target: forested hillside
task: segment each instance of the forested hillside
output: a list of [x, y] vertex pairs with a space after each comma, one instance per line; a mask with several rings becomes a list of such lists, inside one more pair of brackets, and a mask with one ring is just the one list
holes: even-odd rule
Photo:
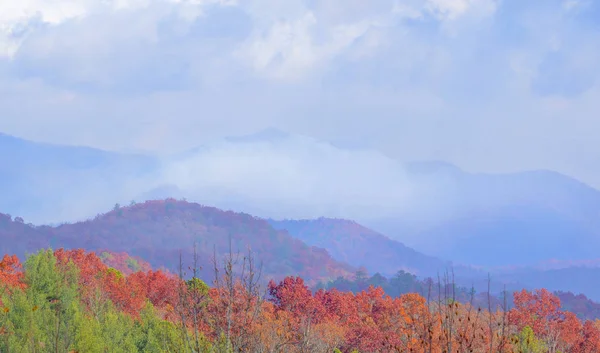
[[[16, 257], [6, 255], [0, 263], [0, 351], [5, 352], [246, 352], [326, 353], [333, 352], [385, 353], [394, 352], [554, 352], [573, 353], [596, 352], [600, 351], [600, 325], [598, 321], [582, 321], [572, 313], [560, 310], [560, 299], [543, 289], [532, 292], [522, 291], [514, 293], [514, 307], [508, 311], [503, 305], [489, 304], [487, 308], [453, 301], [454, 292], [450, 291], [433, 301], [414, 293], [392, 298], [381, 289], [372, 286], [355, 294], [336, 290], [322, 290], [312, 293], [300, 277], [288, 277], [279, 282], [270, 282], [265, 293], [256, 281], [251, 267], [239, 274], [224, 271], [209, 285], [195, 277], [185, 281], [172, 274], [159, 271], [134, 272], [128, 275], [106, 265], [95, 254], [81, 250], [59, 251], [43, 250], [29, 257], [23, 267]], [[232, 258], [230, 253], [223, 263], [223, 270], [229, 268]]]
[[324, 249], [310, 246], [282, 231], [275, 230], [264, 220], [245, 214], [226, 211], [193, 203], [169, 199], [158, 201], [153, 201], [121, 207], [117, 205], [113, 210], [87, 221], [71, 224], [65, 224], [55, 227], [26, 225], [18, 216], [13, 220], [7, 215], [0, 215], [0, 249], [3, 253], [16, 254], [23, 259], [25, 254], [44, 247], [83, 248], [87, 250], [123, 252], [146, 259], [155, 269], [163, 267], [176, 272], [181, 251], [184, 261], [191, 261], [192, 249], [195, 243], [199, 256], [200, 278], [213, 277], [213, 258], [228, 252], [231, 244], [232, 252], [239, 252], [243, 257], [250, 249], [262, 267], [262, 275], [266, 278], [280, 279], [288, 275], [300, 275], [313, 285], [318, 280], [351, 274], [354, 270], [349, 266], [333, 260]]
[[326, 248], [335, 259], [358, 266], [363, 266], [372, 272], [379, 272], [391, 276], [401, 269], [421, 276], [433, 275], [450, 267], [450, 263], [423, 254], [383, 235], [365, 227], [353, 221], [340, 219], [319, 218], [314, 220], [269, 220], [270, 224], [277, 229], [286, 230], [291, 234], [310, 245]]

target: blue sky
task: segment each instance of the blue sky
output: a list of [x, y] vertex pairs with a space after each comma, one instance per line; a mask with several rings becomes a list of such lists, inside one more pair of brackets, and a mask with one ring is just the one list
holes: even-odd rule
[[104, 0], [0, 0], [0, 131], [35, 140], [88, 145], [114, 150], [178, 151], [220, 136], [251, 133], [270, 126], [327, 140], [348, 140], [375, 147], [400, 160], [435, 159], [453, 162], [468, 170], [497, 172], [540, 168], [557, 169], [600, 187], [599, 151], [600, 105], [600, 3], [589, 0], [305, 0]]

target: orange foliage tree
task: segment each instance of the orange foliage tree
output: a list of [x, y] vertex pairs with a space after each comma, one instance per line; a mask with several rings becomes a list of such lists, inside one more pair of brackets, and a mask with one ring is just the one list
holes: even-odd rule
[[[428, 300], [415, 292], [392, 298], [380, 288], [372, 286], [356, 294], [334, 290], [319, 290], [313, 293], [301, 277], [287, 277], [278, 282], [270, 281], [263, 294], [258, 279], [260, 270], [254, 267], [250, 253], [238, 267], [232, 254], [225, 260], [220, 273], [215, 262], [216, 280], [211, 288], [197, 278], [195, 268], [190, 280], [166, 272], [149, 270], [124, 274], [108, 266], [93, 252], [59, 249], [54, 252], [59, 270], [78, 269], [79, 296], [89, 316], [97, 316], [108, 303], [142, 323], [140, 313], [149, 301], [155, 308], [154, 313], [176, 325], [189, 351], [202, 351], [207, 345], [234, 352], [345, 352], [412, 352], [435, 353], [452, 352], [517, 352], [520, 348], [522, 332], [532, 332], [546, 352], [581, 353], [600, 353], [600, 324], [590, 321], [581, 322], [573, 313], [561, 310], [560, 299], [545, 289], [514, 292], [514, 307], [510, 310], [477, 307], [470, 303], [460, 303], [449, 297]], [[26, 289], [17, 257], [5, 256], [0, 263], [0, 285], [12, 291]], [[7, 334], [7, 330], [0, 325], [0, 333]]]

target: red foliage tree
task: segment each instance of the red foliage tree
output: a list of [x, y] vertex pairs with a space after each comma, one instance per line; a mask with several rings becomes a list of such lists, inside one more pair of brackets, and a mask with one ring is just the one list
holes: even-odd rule
[[509, 313], [509, 321], [514, 324], [520, 329], [526, 326], [531, 327], [536, 335], [545, 341], [550, 352], [563, 351], [567, 350], [576, 343], [582, 328], [581, 323], [574, 314], [568, 312], [566, 313], [560, 310], [560, 299], [545, 289], [540, 289], [533, 292], [529, 292], [525, 290], [514, 293], [514, 300], [515, 306]]
[[600, 331], [597, 326], [596, 327], [592, 321], [586, 321], [583, 326], [581, 334], [578, 340], [574, 345], [572, 349], [572, 353], [600, 353]]
[[15, 287], [24, 288], [25, 284], [22, 282], [23, 274], [21, 270], [22, 266], [18, 258], [14, 256], [5, 255], [0, 263], [0, 287], [7, 287], [11, 288]]

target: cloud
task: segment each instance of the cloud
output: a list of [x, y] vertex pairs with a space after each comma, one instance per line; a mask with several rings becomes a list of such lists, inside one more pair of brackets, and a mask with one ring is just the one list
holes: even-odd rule
[[350, 151], [336, 148], [327, 143], [318, 142], [313, 139], [301, 136], [291, 136], [272, 141], [263, 139], [257, 141], [239, 142], [221, 142], [210, 145], [208, 149], [164, 165], [160, 179], [166, 185], [174, 185], [202, 202], [227, 207], [241, 207], [234, 201], [244, 202], [242, 209], [267, 217], [317, 217], [321, 216], [342, 217], [381, 217], [385, 215], [395, 214], [408, 205], [414, 191], [401, 164], [375, 151], [367, 150]]
[[497, 1], [493, 0], [428, 0], [426, 3], [426, 9], [442, 20], [455, 20], [462, 16], [470, 13], [479, 16], [486, 17], [493, 14], [496, 11]]
[[[154, 159], [142, 159], [136, 156], [106, 155], [87, 150], [75, 150], [57, 149], [40, 157], [29, 153], [33, 148], [23, 147], [16, 155], [29, 157], [20, 159], [7, 156], [7, 164], [13, 164], [18, 179], [9, 179], [4, 211], [38, 224], [52, 222], [78, 221], [108, 210], [116, 203], [127, 204], [131, 201], [169, 197], [184, 198], [209, 205], [246, 212], [263, 217], [294, 218], [339, 217], [357, 219], [377, 219], [396, 216], [405, 211], [418, 209], [425, 200], [421, 188], [406, 172], [402, 164], [372, 149], [344, 149], [300, 135], [290, 135], [275, 131], [245, 138], [219, 139], [208, 145], [180, 154]], [[47, 160], [61, 160], [53, 156], [60, 155], [69, 162], [47, 164]]]
[[[283, 80], [306, 78], [312, 71], [322, 69], [351, 47], [362, 37], [379, 28], [392, 28], [403, 15], [399, 10], [399, 5], [389, 1], [374, 1], [368, 5], [359, 1], [308, 2], [293, 1], [282, 4], [276, 1], [256, 0], [240, 3], [222, 0], [175, 1], [171, 0], [116, 0], [105, 2], [97, 0], [60, 0], [55, 3], [25, 1], [16, 6], [4, 3], [0, 34], [2, 50], [14, 63], [13, 69], [19, 77], [42, 77], [51, 84], [61, 86], [70, 85], [80, 89], [100, 87], [114, 89], [135, 85], [159, 89], [174, 89], [173, 84], [200, 71], [193, 79], [194, 83], [201, 81], [204, 74], [211, 69], [207, 59], [227, 60], [232, 65], [252, 68], [258, 75]], [[485, 7], [491, 12], [491, 0], [429, 0], [425, 2], [414, 2], [404, 8], [414, 12], [433, 15], [441, 20], [453, 20]], [[202, 26], [218, 17], [222, 24], [212, 33], [202, 30]], [[236, 34], [230, 30], [240, 26], [242, 31]], [[223, 8], [234, 8], [226, 14]], [[376, 51], [376, 45], [369, 48]]]
[[598, 109], [600, 5], [592, 1], [554, 0], [371, 0], [297, 0], [197, 1], [151, 0], [56, 0], [51, 2], [30, 0], [26, 1], [0, 1], [0, 99], [4, 119], [0, 119], [0, 130], [31, 139], [89, 145], [118, 150], [177, 151], [219, 136], [249, 133], [270, 125], [326, 140], [355, 140], [379, 148], [388, 155], [403, 160], [428, 159], [446, 160], [475, 171], [506, 171], [541, 168], [555, 169], [600, 186], [600, 172], [589, 163], [598, 147], [588, 135], [599, 127], [595, 114]]
[[316, 67], [324, 64], [366, 32], [369, 24], [361, 23], [350, 25], [339, 25], [333, 28], [329, 28], [328, 32], [318, 34], [328, 38], [323, 38], [320, 43], [315, 43], [313, 32], [319, 32], [318, 21], [313, 13], [309, 12], [301, 17], [292, 21], [283, 21], [276, 23], [263, 35], [257, 34], [241, 48], [238, 53], [242, 59], [247, 58], [255, 70], [268, 76], [281, 79], [300, 79], [306, 77], [307, 72]]
[[[183, 45], [173, 45], [192, 32], [195, 21], [204, 15], [205, 8], [213, 6], [230, 6], [226, 1], [180, 1], [156, 0], [158, 1], [66, 2], [57, 7], [41, 8], [36, 12], [37, 25], [12, 41], [10, 51], [12, 74], [20, 78], [40, 78], [53, 86], [74, 88], [84, 92], [102, 90], [122, 91], [126, 90], [147, 92], [155, 90], [167, 90], [181, 88], [187, 83], [187, 77], [191, 74], [190, 61], [197, 50], [190, 41]], [[14, 16], [13, 21], [8, 21], [8, 32], [24, 22], [27, 17]]]

